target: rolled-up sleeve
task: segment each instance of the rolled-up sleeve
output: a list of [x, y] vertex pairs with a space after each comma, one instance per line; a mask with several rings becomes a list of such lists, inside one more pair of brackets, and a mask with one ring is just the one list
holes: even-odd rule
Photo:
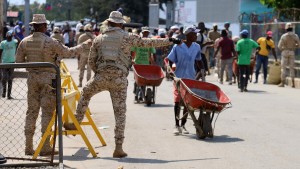
[[25, 55], [26, 57], [25, 52], [24, 48], [25, 50], [25, 45], [23, 41], [21, 41], [17, 49], [16, 56], [16, 62], [19, 63], [25, 62]]
[[91, 46], [88, 59], [88, 63], [93, 71], [96, 72], [97, 68], [96, 64], [98, 56], [97, 53], [98, 55], [97, 49], [98, 51], [97, 46], [99, 46], [98, 41], [97, 43], [96, 38], [93, 42], [92, 46]]

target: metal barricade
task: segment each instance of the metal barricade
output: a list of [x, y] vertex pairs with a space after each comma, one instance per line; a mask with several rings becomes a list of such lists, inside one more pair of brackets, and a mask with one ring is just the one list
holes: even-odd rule
[[[22, 63], [0, 64], [1, 73], [2, 71], [14, 68], [11, 96], [13, 98], [2, 97], [3, 88], [1, 82], [0, 93], [0, 153], [6, 158], [7, 162], [3, 164], [0, 164], [0, 168], [20, 167], [24, 168], [28, 167], [30, 168], [34, 167], [41, 168], [41, 166], [56, 166], [63, 169], [63, 152], [62, 129], [62, 117], [61, 94], [61, 80], [59, 67], [51, 63], [39, 62], [34, 63]], [[58, 132], [58, 147], [59, 153], [58, 158], [54, 159], [54, 155], [46, 157], [39, 157], [33, 160], [32, 156], [25, 155], [25, 131], [24, 133], [26, 112], [28, 108], [27, 103], [27, 92], [28, 88], [27, 83], [28, 72], [24, 68], [38, 68], [38, 70], [42, 70], [46, 68], [55, 70], [56, 74], [56, 117], [55, 124], [53, 127], [54, 132]], [[34, 151], [42, 138], [41, 127], [41, 111], [40, 109], [38, 118], [36, 121], [36, 127], [33, 139]], [[54, 137], [54, 145], [56, 140]]]

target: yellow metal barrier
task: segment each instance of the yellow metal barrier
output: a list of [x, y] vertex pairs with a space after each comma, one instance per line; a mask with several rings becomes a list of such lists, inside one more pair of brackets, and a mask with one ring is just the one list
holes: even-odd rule
[[[84, 125], [92, 127], [100, 142], [101, 142], [102, 146], [106, 146], [106, 143], [91, 117], [91, 113], [89, 109], [89, 107], [85, 113], [87, 120], [88, 121], [84, 121], [79, 124], [74, 114], [75, 114], [76, 108], [76, 103], [79, 101], [80, 97], [80, 93], [77, 87], [66, 66], [62, 60], [60, 67], [61, 71], [62, 87], [63, 91], [62, 92], [62, 102], [63, 110], [62, 123], [69, 122], [73, 122], [77, 130], [67, 130], [63, 131], [63, 135], [81, 135], [82, 138], [87, 146], [93, 157], [97, 157], [97, 155], [89, 140], [83, 130], [81, 126], [85, 126]], [[58, 132], [56, 133], [52, 130], [53, 124], [54, 126], [56, 113], [55, 111], [51, 120], [47, 128], [45, 133], [42, 138], [33, 156], [33, 159], [36, 159], [42, 148], [47, 137], [51, 137], [50, 141], [52, 146], [54, 146], [53, 143], [53, 138], [54, 134], [58, 136]]]

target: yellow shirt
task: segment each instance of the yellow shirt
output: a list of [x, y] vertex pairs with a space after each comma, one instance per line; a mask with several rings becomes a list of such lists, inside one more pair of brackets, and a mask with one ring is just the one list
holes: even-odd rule
[[258, 39], [257, 42], [259, 44], [260, 48], [259, 55], [266, 56], [270, 55], [269, 54], [269, 50], [267, 50], [266, 43], [273, 49], [274, 47], [275, 49], [275, 45], [273, 40], [272, 39], [268, 40], [266, 40], [266, 37], [262, 37]]

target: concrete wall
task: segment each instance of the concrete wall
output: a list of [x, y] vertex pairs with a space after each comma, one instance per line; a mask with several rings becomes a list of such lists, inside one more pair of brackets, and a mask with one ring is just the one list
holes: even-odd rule
[[197, 0], [197, 22], [201, 21], [206, 22], [216, 22], [220, 23], [221, 22], [225, 22], [238, 23], [238, 17], [240, 12], [239, 7], [240, 9], [240, 0]]

